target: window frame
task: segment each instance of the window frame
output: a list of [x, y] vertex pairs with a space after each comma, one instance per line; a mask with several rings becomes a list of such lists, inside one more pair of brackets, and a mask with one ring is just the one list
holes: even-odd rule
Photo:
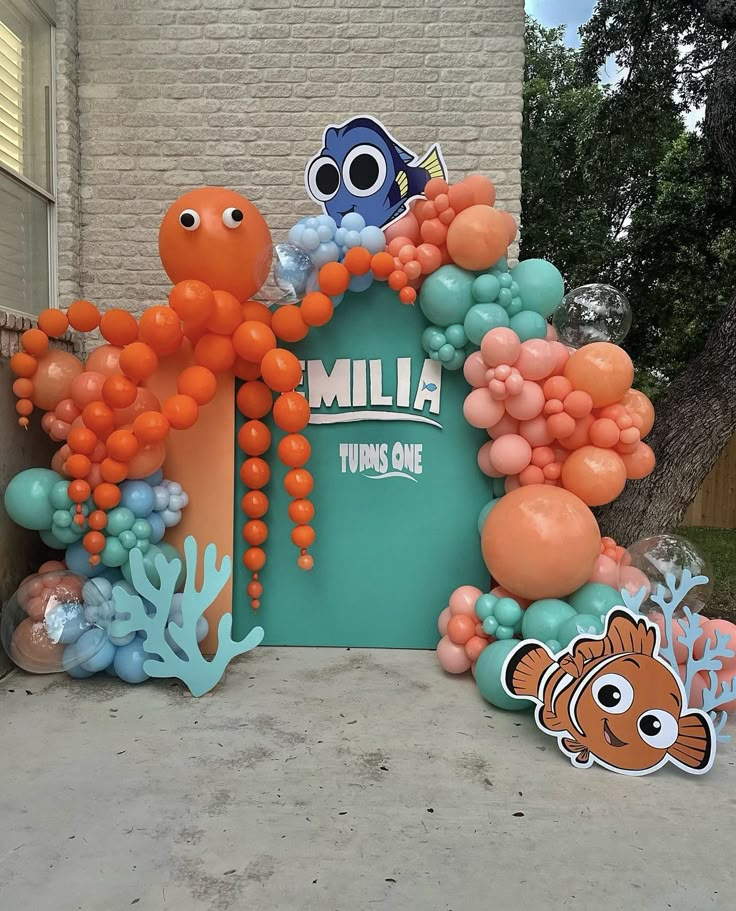
[[[56, 135], [56, 96], [57, 90], [56, 47], [56, 25], [48, 3], [31, 0], [13, 0], [18, 5], [25, 4], [36, 9], [47, 23], [50, 31], [50, 61], [49, 110], [48, 114], [47, 133], [50, 190], [45, 189], [26, 176], [17, 172], [0, 161], [0, 171], [4, 177], [14, 181], [32, 194], [43, 199], [46, 203], [48, 247], [47, 266], [49, 282], [49, 298], [46, 304], [48, 308], [58, 309], [58, 232], [57, 217], [58, 161]], [[36, 321], [37, 314], [0, 305], [0, 311]]]

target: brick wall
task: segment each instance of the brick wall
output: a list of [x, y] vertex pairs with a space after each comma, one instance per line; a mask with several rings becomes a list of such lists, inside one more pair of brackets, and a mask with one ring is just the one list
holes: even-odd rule
[[[297, 218], [313, 210], [302, 184], [304, 163], [318, 149], [324, 124], [364, 112], [375, 113], [408, 146], [419, 152], [438, 139], [454, 176], [481, 170], [497, 183], [499, 204], [519, 214], [523, 0], [277, 0], [78, 0], [79, 104], [81, 207], [81, 292], [102, 306], [127, 306], [136, 311], [161, 298], [168, 286], [157, 257], [157, 230], [164, 209], [180, 192], [202, 184], [227, 185], [247, 195], [265, 212], [275, 236], [281, 239]], [[73, 129], [69, 135], [68, 156], [73, 159]], [[63, 286], [73, 294], [71, 280]]]

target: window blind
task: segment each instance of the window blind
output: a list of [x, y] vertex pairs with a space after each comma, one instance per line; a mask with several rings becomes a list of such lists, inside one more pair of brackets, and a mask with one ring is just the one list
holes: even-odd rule
[[6, 25], [0, 20], [0, 161], [8, 167], [23, 174], [23, 131], [24, 125], [23, 82], [24, 49], [22, 40]]

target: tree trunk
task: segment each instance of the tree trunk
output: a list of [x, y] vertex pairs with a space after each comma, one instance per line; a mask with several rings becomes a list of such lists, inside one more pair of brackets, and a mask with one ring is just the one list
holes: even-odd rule
[[647, 441], [656, 454], [657, 464], [651, 475], [642, 480], [628, 482], [622, 495], [613, 503], [596, 511], [602, 534], [614, 537], [617, 542], [626, 546], [646, 536], [675, 529], [721, 452], [736, 430], [736, 297], [735, 295], [711, 333], [703, 351], [672, 383], [658, 404], [655, 423]]
[[717, 159], [726, 174], [736, 181], [736, 37], [719, 54], [714, 69], [714, 82], [707, 99], [704, 129], [706, 138], [711, 151]]

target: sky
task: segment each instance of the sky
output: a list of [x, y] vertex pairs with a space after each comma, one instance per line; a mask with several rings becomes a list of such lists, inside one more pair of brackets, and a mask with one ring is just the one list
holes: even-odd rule
[[577, 32], [580, 25], [589, 19], [595, 4], [595, 0], [525, 0], [526, 11], [534, 18], [547, 27], [551, 27], [563, 24], [567, 26], [565, 38], [568, 45], [577, 47], [580, 42]]

